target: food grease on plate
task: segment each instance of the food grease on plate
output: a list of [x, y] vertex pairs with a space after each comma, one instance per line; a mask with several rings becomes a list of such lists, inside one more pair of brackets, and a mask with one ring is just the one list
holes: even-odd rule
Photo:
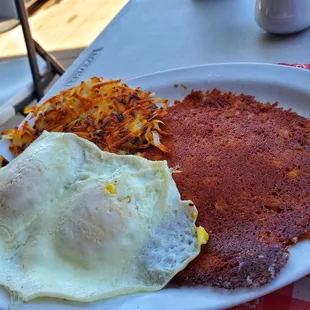
[[169, 169], [165, 161], [150, 161], [139, 156], [121, 155], [103, 152], [91, 142], [69, 133], [51, 133], [45, 132], [20, 155], [0, 171], [0, 195], [1, 199], [0, 214], [0, 283], [12, 291], [16, 292], [25, 301], [38, 297], [56, 297], [85, 302], [141, 291], [155, 291], [164, 287], [175, 274], [185, 268], [187, 264], [199, 254], [201, 245], [207, 242], [207, 235], [203, 229], [195, 226], [197, 210], [191, 201], [182, 201]]

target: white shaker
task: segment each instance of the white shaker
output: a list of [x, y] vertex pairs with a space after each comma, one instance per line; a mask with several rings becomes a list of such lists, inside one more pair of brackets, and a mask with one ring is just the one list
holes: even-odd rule
[[263, 29], [268, 32], [276, 34], [289, 34], [298, 32], [310, 27], [310, 0], [256, 0], [255, 15], [255, 19], [257, 24]]

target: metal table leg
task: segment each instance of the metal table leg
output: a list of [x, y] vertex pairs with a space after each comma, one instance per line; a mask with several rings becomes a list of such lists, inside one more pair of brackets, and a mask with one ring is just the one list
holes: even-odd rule
[[34, 40], [33, 39], [36, 51], [46, 62], [50, 64], [51, 67], [54, 72], [61, 76], [65, 71], [64, 67], [61, 65], [53, 55], [49, 53], [45, 50], [43, 48], [39, 43]]
[[24, 0], [15, 0], [16, 9], [22, 28], [27, 49], [28, 57], [32, 75], [33, 79], [36, 98], [38, 101], [42, 98], [44, 94], [43, 89], [41, 83], [41, 78], [37, 62], [35, 46], [32, 38], [28, 20], [28, 13], [25, 7]]
[[36, 52], [47, 62], [52, 72], [57, 74], [62, 75], [65, 71], [64, 67], [57, 61], [55, 57], [43, 49], [44, 48], [32, 38], [31, 32], [28, 20], [28, 14], [27, 10], [25, 6], [24, 0], [15, 0], [16, 9], [22, 28], [27, 49], [27, 52], [33, 80], [35, 92], [35, 96], [38, 101], [43, 97], [44, 93], [44, 88], [46, 85], [46, 81], [49, 81], [51, 78], [51, 72], [47, 73], [47, 77], [41, 76], [39, 70], [36, 56]]

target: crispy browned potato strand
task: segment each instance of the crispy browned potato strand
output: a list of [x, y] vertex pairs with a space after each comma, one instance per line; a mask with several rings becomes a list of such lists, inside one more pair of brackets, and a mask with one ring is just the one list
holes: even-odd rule
[[19, 154], [44, 131], [57, 132], [71, 132], [94, 143], [102, 150], [120, 154], [129, 154], [148, 147], [152, 145], [164, 152], [169, 151], [160, 141], [161, 136], [166, 134], [160, 128], [162, 116], [166, 115], [169, 101], [164, 99], [155, 99], [151, 91], [144, 92], [138, 88], [130, 88], [119, 79], [106, 81], [102, 78], [94, 77], [76, 86], [62, 92], [46, 101], [41, 105], [26, 109], [24, 113], [32, 113], [30, 119], [35, 119], [33, 126], [27, 121], [20, 127], [10, 130], [3, 131], [3, 139], [7, 139], [12, 141], [10, 148], [14, 155]]

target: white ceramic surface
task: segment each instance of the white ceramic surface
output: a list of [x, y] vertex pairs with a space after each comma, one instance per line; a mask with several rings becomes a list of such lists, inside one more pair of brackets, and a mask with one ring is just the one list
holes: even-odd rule
[[310, 0], [256, 0], [255, 14], [255, 18], [258, 25], [263, 29], [269, 32], [277, 34], [288, 34], [297, 32], [305, 29], [310, 27]]
[[[154, 90], [157, 96], [166, 97], [171, 100], [180, 99], [192, 89], [211, 89], [216, 87], [224, 91], [242, 92], [255, 95], [257, 99], [264, 101], [277, 101], [285, 108], [291, 108], [301, 115], [310, 117], [310, 91], [309, 86], [310, 72], [302, 69], [274, 65], [260, 64], [220, 64], [192, 67], [163, 72], [145, 76], [126, 81], [129, 86], [139, 86], [145, 90]], [[166, 309], [191, 310], [201, 310], [222, 309], [251, 300], [280, 288], [310, 273], [310, 241], [303, 241], [291, 248], [291, 256], [288, 263], [277, 278], [270, 284], [260, 288], [248, 289], [240, 289], [231, 291], [206, 287], [202, 288], [171, 288], [153, 293], [145, 293], [123, 296], [100, 302], [87, 304], [81, 304], [49, 299], [32, 301], [25, 305], [25, 310], [75, 310], [79, 309], [88, 310], [129, 310], [133, 309], [146, 310]], [[8, 301], [7, 294], [0, 290], [0, 309], [7, 309]], [[0, 154], [9, 155], [5, 141], [0, 141]], [[174, 84], [185, 84], [189, 89], [173, 88]]]

